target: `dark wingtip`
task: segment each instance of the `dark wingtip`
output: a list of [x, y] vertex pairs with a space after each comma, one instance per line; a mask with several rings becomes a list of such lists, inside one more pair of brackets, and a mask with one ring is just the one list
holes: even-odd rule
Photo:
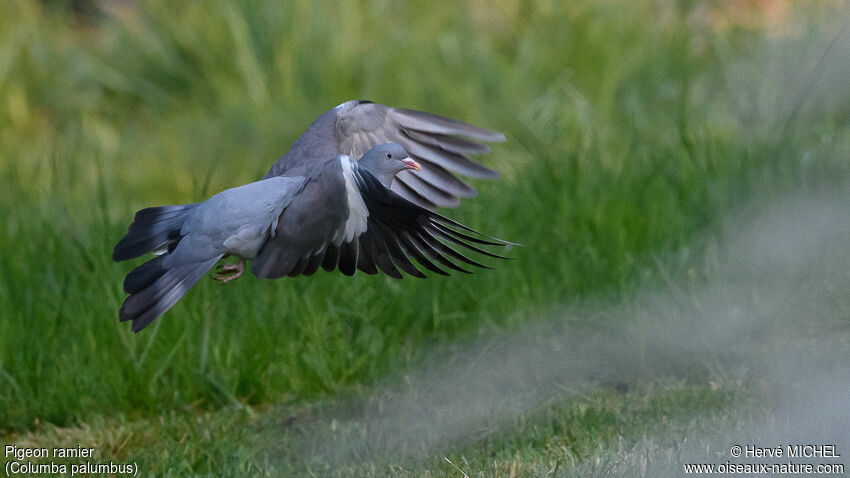
[[522, 244], [509, 241], [482, 233], [465, 225], [440, 214], [430, 210], [428, 215], [433, 224], [440, 225], [440, 228], [446, 232], [457, 235], [458, 232], [446, 227], [447, 226], [453, 226], [474, 234], [496, 241], [497, 243], [477, 240], [468, 236], [461, 234], [462, 238], [483, 244], [502, 247], [510, 245], [522, 247]]
[[412, 274], [408, 273], [409, 275], [418, 279], [424, 279], [428, 276], [417, 269], [418, 274]]
[[374, 102], [369, 100], [358, 100], [357, 103], [358, 105], [363, 104], [374, 104]]
[[[513, 246], [522, 247], [526, 246], [524, 244], [518, 243], [513, 242], [497, 238], [491, 238], [502, 242], [503, 243], [499, 246], [504, 246], [508, 245]], [[487, 237], [491, 237], [486, 235], [485, 235]]]

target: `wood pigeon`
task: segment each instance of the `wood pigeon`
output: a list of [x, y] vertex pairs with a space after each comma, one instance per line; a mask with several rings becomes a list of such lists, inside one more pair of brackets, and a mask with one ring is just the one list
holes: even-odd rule
[[338, 268], [343, 274], [352, 275], [357, 269], [375, 275], [379, 270], [394, 278], [402, 278], [400, 270], [417, 277], [425, 277], [410, 259], [436, 274], [447, 275], [446, 269], [469, 273], [453, 261], [477, 267], [487, 267], [459, 253], [451, 244], [491, 257], [504, 258], [474, 245], [502, 246], [511, 243], [482, 235], [463, 225], [412, 202], [393, 190], [402, 172], [422, 171], [426, 168], [410, 157], [404, 147], [395, 143], [380, 144], [372, 148], [357, 162], [350, 155], [325, 151], [317, 146], [315, 154], [307, 156], [303, 141], [321, 118], [293, 145], [293, 150], [272, 168], [278, 175], [218, 193], [202, 203], [148, 208], [138, 212], [128, 232], [116, 246], [113, 255], [115, 262], [131, 259], [153, 251], [157, 257], [134, 269], [124, 280], [124, 291], [129, 294], [118, 313], [122, 321], [132, 320], [132, 330], [137, 333], [167, 311], [221, 258], [231, 255], [241, 258], [238, 264], [219, 267], [215, 279], [224, 283], [243, 275], [246, 259], [253, 259], [252, 271], [259, 279], [313, 274], [320, 266], [329, 271]]

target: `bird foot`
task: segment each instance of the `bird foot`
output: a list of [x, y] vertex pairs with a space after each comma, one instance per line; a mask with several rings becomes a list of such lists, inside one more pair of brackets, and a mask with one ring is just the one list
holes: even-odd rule
[[237, 279], [242, 276], [246, 268], [246, 262], [244, 259], [235, 264], [222, 265], [216, 266], [216, 274], [211, 277], [222, 284], [224, 284], [231, 281]]

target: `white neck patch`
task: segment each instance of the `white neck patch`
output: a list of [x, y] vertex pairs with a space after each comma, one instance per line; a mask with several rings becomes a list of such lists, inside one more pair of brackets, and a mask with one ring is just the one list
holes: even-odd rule
[[352, 159], [346, 155], [340, 155], [339, 158], [345, 183], [346, 193], [346, 200], [349, 213], [344, 226], [339, 229], [332, 240], [335, 245], [351, 242], [354, 238], [359, 236], [365, 232], [368, 226], [367, 219], [369, 216], [369, 211], [362, 199], [352, 168]]

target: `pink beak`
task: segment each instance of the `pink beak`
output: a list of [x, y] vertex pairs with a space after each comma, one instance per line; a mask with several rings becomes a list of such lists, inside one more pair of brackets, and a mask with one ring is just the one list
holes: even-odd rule
[[406, 158], [401, 161], [407, 166], [408, 169], [413, 169], [419, 171], [421, 171], [421, 165], [417, 162], [409, 158]]

